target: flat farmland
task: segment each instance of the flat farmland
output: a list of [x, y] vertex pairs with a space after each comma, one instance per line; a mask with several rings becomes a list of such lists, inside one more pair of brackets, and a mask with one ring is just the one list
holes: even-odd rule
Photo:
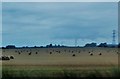
[[[30, 49], [5, 49], [1, 50], [4, 52], [1, 54], [6, 55], [13, 55], [15, 59], [13, 60], [7, 61], [3, 61], [3, 65], [10, 65], [14, 64], [19, 65], [25, 65], [23, 64], [28, 65], [76, 65], [85, 66], [89, 65], [87, 66], [92, 66], [96, 65], [100, 66], [104, 65], [102, 66], [117, 65], [118, 63], [118, 56], [117, 51], [118, 53], [118, 48], [32, 48]], [[91, 52], [94, 55], [90, 55]], [[102, 53], [101, 54], [101, 55], [98, 54]], [[75, 56], [72, 55], [75, 54]], [[30, 55], [28, 54], [31, 53]]]
[[[110, 72], [111, 69], [119, 67], [118, 66], [118, 48], [99, 48], [95, 47], [97, 48], [30, 48], [12, 49], [3, 49], [2, 51], [2, 55], [11, 56], [11, 55], [14, 56], [14, 59], [6, 60], [2, 61], [2, 63], [3, 71], [8, 69], [9, 70], [12, 72], [20, 72], [18, 71], [24, 70], [25, 72], [25, 73], [30, 71], [31, 70], [35, 72], [40, 75], [40, 71], [43, 72], [44, 70], [45, 74], [47, 71], [47, 76], [53, 73], [56, 73], [61, 74], [59, 73], [65, 70], [74, 72], [79, 71], [80, 71], [79, 74], [82, 71], [84, 71], [84, 74], [90, 72], [88, 71], [92, 71], [96, 70], [101, 72], [104, 77], [106, 75], [102, 73], [109, 72]], [[33, 73], [29, 73], [29, 76], [35, 76], [35, 73], [31, 72]], [[17, 73], [13, 73], [15, 74]], [[19, 78], [19, 75], [18, 76]], [[38, 78], [38, 75], [37, 76]], [[53, 75], [52, 76], [53, 78]]]

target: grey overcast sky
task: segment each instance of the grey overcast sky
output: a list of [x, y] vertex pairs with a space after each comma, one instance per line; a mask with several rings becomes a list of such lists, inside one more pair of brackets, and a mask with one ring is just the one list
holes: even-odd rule
[[120, 0], [2, 0], [0, 1], [7, 2], [118, 2]]
[[73, 46], [74, 44], [75, 39], [78, 39], [78, 44], [76, 44], [80, 46], [83, 45], [87, 43], [95, 42], [99, 44], [99, 43], [104, 42], [111, 43], [112, 41], [112, 31], [113, 29], [117, 30], [118, 28], [117, 22], [118, 16], [118, 7], [116, 2], [18, 2], [4, 2], [2, 5], [2, 24], [3, 28], [2, 31], [3, 38], [2, 45], [5, 46], [9, 44], [12, 44], [18, 46], [32, 46], [36, 45], [39, 46], [48, 44], [52, 43], [53, 44], [61, 44], [66, 45]]

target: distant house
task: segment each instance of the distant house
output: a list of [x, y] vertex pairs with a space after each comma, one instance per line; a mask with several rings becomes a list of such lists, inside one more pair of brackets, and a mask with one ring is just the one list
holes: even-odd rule
[[16, 48], [15, 45], [9, 45], [5, 47], [8, 49], [12, 49]]
[[83, 47], [96, 47], [98, 45], [95, 43], [89, 43], [91, 44], [87, 44]]

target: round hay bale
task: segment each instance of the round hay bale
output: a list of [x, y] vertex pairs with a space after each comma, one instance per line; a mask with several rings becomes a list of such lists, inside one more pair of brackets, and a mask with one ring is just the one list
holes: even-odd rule
[[10, 58], [8, 56], [4, 59], [6, 60], [10, 60]]
[[31, 55], [31, 51], [30, 53], [27, 55]]
[[99, 55], [102, 55], [102, 53], [99, 53]]
[[38, 52], [35, 53], [38, 54]]
[[74, 52], [73, 50], [72, 53]]
[[2, 60], [2, 57], [0, 55], [0, 60]]
[[10, 56], [10, 59], [14, 59], [14, 56]]
[[17, 52], [16, 50], [15, 52]]
[[52, 54], [52, 52], [49, 53]]
[[11, 59], [7, 56], [2, 56], [2, 60], [9, 60]]
[[22, 53], [18, 52], [19, 55]]
[[60, 51], [57, 52], [60, 53]]
[[90, 56], [93, 56], [93, 53], [90, 53]]
[[73, 57], [77, 55], [73, 54], [72, 57], [73, 55]]

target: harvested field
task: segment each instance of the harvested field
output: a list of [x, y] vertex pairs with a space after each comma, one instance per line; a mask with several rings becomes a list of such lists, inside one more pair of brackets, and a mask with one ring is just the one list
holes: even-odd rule
[[[111, 70], [118, 67], [118, 48], [32, 48], [27, 49], [23, 48], [25, 49], [3, 49], [2, 52], [3, 55], [7, 55], [10, 56], [10, 55], [14, 56], [14, 59], [2, 62], [3, 70], [3, 71], [10, 70], [8, 74], [11, 72], [14, 72], [14, 75], [16, 71], [18, 72], [24, 70], [25, 72], [23, 73], [29, 72], [27, 75], [30, 74], [29, 76], [35, 77], [35, 73], [29, 73], [31, 72], [29, 71], [33, 71], [37, 73], [36, 77], [39, 77], [40, 75], [40, 71], [45, 71], [43, 72], [47, 74], [48, 71], [49, 75], [48, 73], [49, 76], [47, 77], [51, 77], [50, 76], [50, 74], [55, 73], [60, 74], [58, 75], [63, 74], [60, 72], [67, 71], [75, 71], [73, 72], [79, 71], [78, 75], [79, 74], [82, 72], [85, 72], [80, 75], [85, 76], [88, 72], [96, 70], [101, 72], [103, 77], [106, 76], [112, 76]], [[108, 72], [111, 75], [107, 75], [104, 73]], [[92, 53], [93, 55], [91, 56], [90, 54]], [[51, 75], [52, 78], [54, 76], [52, 75]], [[18, 73], [17, 76], [19, 77]], [[101, 54], [101, 55], [98, 54], [102, 53]], [[72, 55], [75, 54], [75, 56]], [[30, 55], [28, 54], [31, 53]], [[50, 53], [51, 51], [51, 55]], [[51, 71], [52, 73], [50, 73]]]

